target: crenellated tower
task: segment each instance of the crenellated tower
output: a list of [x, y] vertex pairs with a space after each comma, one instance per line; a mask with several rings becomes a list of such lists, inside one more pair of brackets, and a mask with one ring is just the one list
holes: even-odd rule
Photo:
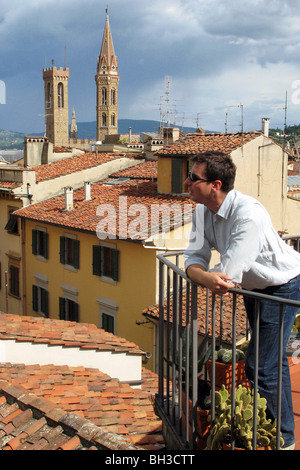
[[54, 66], [52, 67], [43, 69], [43, 75], [45, 95], [45, 111], [46, 135], [51, 143], [52, 142], [54, 146], [69, 146], [68, 103], [68, 91], [69, 69], [60, 67], [59, 69]]
[[118, 134], [118, 89], [119, 79], [117, 58], [115, 54], [110, 27], [108, 14], [107, 13], [102, 43], [101, 50], [97, 63], [97, 73], [95, 77], [97, 90], [97, 104], [96, 108], [97, 120], [97, 126], [96, 133], [98, 141], [105, 141], [105, 135]]

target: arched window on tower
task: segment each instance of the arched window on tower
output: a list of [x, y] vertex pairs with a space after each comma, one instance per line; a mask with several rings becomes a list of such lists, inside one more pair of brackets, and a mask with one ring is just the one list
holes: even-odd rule
[[105, 113], [102, 113], [102, 126], [106, 126], [107, 124], [107, 118]]
[[52, 104], [52, 94], [51, 83], [49, 82], [47, 83], [46, 94], [46, 108], [49, 109], [51, 108]]
[[60, 82], [58, 85], [58, 108], [63, 108], [64, 106], [64, 92], [63, 83]]
[[111, 105], [115, 105], [116, 103], [116, 94], [115, 89], [112, 89], [111, 92]]
[[111, 116], [111, 126], [115, 126], [115, 115], [114, 112]]
[[102, 88], [102, 105], [107, 105], [107, 90], [106, 88]]

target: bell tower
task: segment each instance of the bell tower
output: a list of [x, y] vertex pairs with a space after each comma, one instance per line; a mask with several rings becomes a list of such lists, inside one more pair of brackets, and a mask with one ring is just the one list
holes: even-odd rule
[[57, 69], [54, 65], [53, 67], [43, 69], [43, 75], [45, 95], [45, 110], [46, 132], [46, 137], [48, 137], [50, 142], [52, 142], [54, 146], [69, 146], [69, 140], [68, 109], [68, 90], [69, 68], [62, 68]]
[[97, 106], [96, 110], [97, 118], [97, 127], [96, 132], [97, 140], [101, 141], [105, 140], [105, 135], [112, 135], [118, 133], [118, 87], [119, 79], [117, 58], [115, 54], [109, 22], [109, 17], [106, 9], [106, 21], [100, 54], [98, 57], [97, 66], [97, 73], [95, 77], [97, 92]]

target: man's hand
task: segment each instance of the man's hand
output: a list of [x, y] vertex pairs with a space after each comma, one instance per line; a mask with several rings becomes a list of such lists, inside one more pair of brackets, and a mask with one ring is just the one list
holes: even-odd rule
[[230, 277], [220, 272], [210, 272], [204, 271], [200, 265], [192, 265], [188, 267], [187, 272], [189, 278], [198, 283], [203, 285], [216, 294], [221, 295], [226, 295], [229, 289], [230, 289], [236, 286], [231, 282], [232, 280]]

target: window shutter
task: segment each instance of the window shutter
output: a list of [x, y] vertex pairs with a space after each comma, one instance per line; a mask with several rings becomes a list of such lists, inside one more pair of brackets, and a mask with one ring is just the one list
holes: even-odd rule
[[36, 255], [37, 253], [37, 230], [33, 229], [32, 232], [32, 254]]
[[32, 305], [33, 311], [38, 312], [38, 287], [35, 285], [33, 285], [32, 288]]
[[74, 321], [78, 322], [79, 320], [79, 304], [75, 302], [74, 303], [73, 307], [74, 309]]
[[175, 193], [182, 193], [183, 190], [182, 185], [182, 160], [179, 158], [175, 158], [173, 159], [172, 160], [172, 192]]
[[79, 240], [74, 240], [74, 245], [73, 243], [74, 251], [74, 266], [77, 270], [79, 267], [79, 250], [80, 244]]
[[48, 244], [49, 234], [47, 232], [43, 232], [44, 242], [44, 255], [43, 253], [44, 258], [48, 259]]
[[100, 276], [101, 276], [101, 261], [102, 247], [98, 245], [93, 245], [93, 275]]
[[65, 320], [65, 299], [61, 297], [59, 297], [59, 319], [61, 320]]
[[61, 236], [60, 239], [60, 263], [65, 264], [65, 237]]
[[49, 294], [47, 290], [45, 289], [41, 289], [41, 312], [47, 317], [49, 317]]
[[118, 281], [119, 279], [119, 251], [114, 249], [113, 251], [112, 249], [112, 278], [114, 281]]

